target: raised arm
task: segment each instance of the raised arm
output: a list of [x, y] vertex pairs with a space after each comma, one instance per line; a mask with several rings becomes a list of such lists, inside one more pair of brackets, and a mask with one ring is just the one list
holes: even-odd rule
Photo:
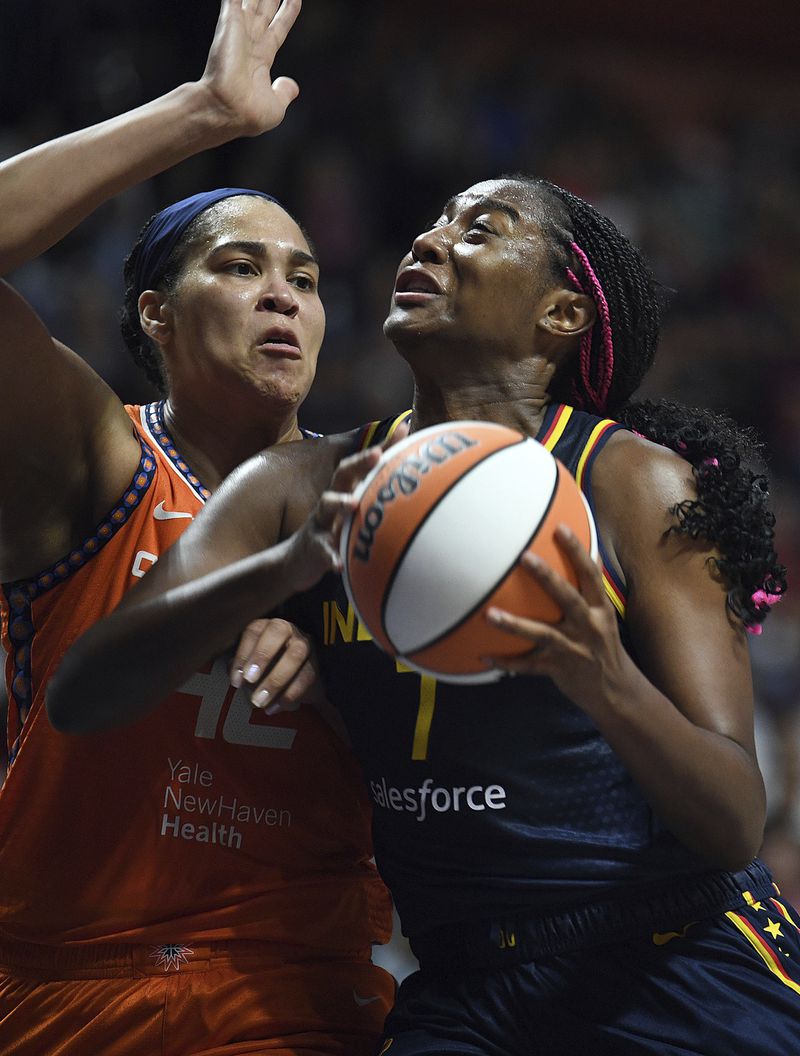
[[128, 594], [114, 613], [93, 627], [70, 649], [49, 686], [46, 706], [53, 725], [67, 733], [91, 732], [132, 722], [152, 709], [202, 663], [232, 645], [246, 624], [274, 608], [292, 594], [312, 586], [323, 573], [337, 567], [336, 542], [341, 516], [353, 503], [352, 488], [379, 458], [376, 448], [345, 458], [335, 471], [329, 487], [324, 489], [339, 458], [349, 449], [352, 441], [345, 436], [282, 446], [249, 461], [231, 474], [188, 530]]
[[[198, 81], [184, 84], [166, 95], [125, 114], [36, 147], [0, 165], [0, 273], [5, 274], [51, 247], [100, 205], [119, 192], [195, 154], [242, 136], [255, 136], [278, 125], [299, 89], [295, 81], [283, 76], [271, 82], [272, 63], [300, 10], [301, 1], [222, 0], [220, 15], [204, 73]], [[185, 4], [185, 18], [191, 18], [191, 4]]]
[[601, 530], [613, 544], [627, 583], [626, 625], [631, 638], [633, 658], [623, 647], [614, 610], [607, 599], [598, 570], [568, 535], [562, 540], [579, 571], [580, 591], [528, 561], [528, 569], [562, 605], [566, 619], [552, 628], [496, 612], [494, 620], [532, 641], [533, 652], [517, 663], [502, 665], [515, 671], [552, 676], [561, 691], [587, 712], [627, 767], [658, 816], [677, 838], [716, 868], [740, 868], [748, 862], [761, 846], [766, 799], [754, 747], [752, 686], [744, 627], [726, 608], [726, 592], [713, 568], [714, 553], [706, 544], [665, 532], [674, 523], [668, 510], [694, 494], [690, 466], [672, 453], [623, 434], [598, 461], [594, 483]]
[[[198, 152], [243, 135], [254, 135], [278, 125], [299, 88], [287, 77], [271, 81], [271, 64], [300, 9], [300, 0], [261, 2], [224, 0], [203, 77], [129, 113], [37, 147], [0, 165], [0, 273], [8, 273], [54, 244], [98, 206], [118, 192]], [[127, 486], [139, 462], [139, 447], [119, 399], [83, 360], [53, 338], [24, 299], [0, 279], [0, 450], [0, 582], [32, 576], [63, 556], [88, 533]]]

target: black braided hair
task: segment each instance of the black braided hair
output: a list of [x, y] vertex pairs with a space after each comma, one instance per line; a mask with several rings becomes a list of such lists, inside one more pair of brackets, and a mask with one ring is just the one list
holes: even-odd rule
[[[658, 341], [662, 294], [640, 253], [609, 219], [572, 193], [546, 180], [519, 175], [504, 177], [532, 188], [543, 213], [536, 217], [552, 247], [553, 274], [561, 281], [570, 270], [582, 289], [607, 303], [608, 335], [598, 323], [593, 328], [588, 353], [588, 387], [577, 360], [569, 364], [568, 376], [557, 376], [551, 391], [556, 398], [603, 417], [612, 416], [642, 436], [676, 451], [692, 465], [698, 496], [671, 509], [676, 521], [669, 531], [708, 541], [721, 555], [713, 560], [728, 591], [728, 606], [749, 628], [758, 631], [774, 600], [786, 591], [786, 570], [778, 561], [774, 546], [774, 516], [771, 511], [761, 443], [750, 430], [744, 429], [727, 416], [665, 400], [631, 402], [631, 398], [652, 365]], [[604, 400], [597, 402], [609, 345], [613, 343], [613, 369]]]
[[674, 449], [692, 464], [698, 496], [696, 500], [686, 500], [673, 509], [678, 523], [669, 530], [711, 541], [719, 551], [720, 557], [712, 559], [728, 589], [728, 604], [750, 629], [759, 627], [770, 610], [769, 596], [774, 600], [786, 591], [786, 569], [779, 563], [773, 546], [775, 518], [769, 507], [769, 494], [762, 445], [753, 433], [740, 427], [729, 418], [706, 409], [689, 408], [669, 400], [629, 402], [620, 418], [626, 425], [656, 442]]

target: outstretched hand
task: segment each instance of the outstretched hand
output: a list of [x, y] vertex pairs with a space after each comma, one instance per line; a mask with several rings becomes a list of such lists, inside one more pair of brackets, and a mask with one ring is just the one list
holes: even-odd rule
[[491, 623], [530, 642], [532, 650], [515, 659], [490, 658], [496, 667], [511, 673], [550, 677], [567, 697], [588, 712], [596, 705], [618, 693], [629, 675], [630, 660], [622, 644], [614, 610], [606, 595], [600, 570], [574, 534], [565, 526], [560, 526], [556, 536], [576, 571], [578, 582], [577, 588], [555, 572], [537, 556], [526, 553], [520, 563], [562, 609], [563, 617], [558, 624], [549, 624], [523, 618], [496, 608], [488, 610], [487, 618]]
[[222, 0], [219, 18], [203, 75], [200, 82], [209, 90], [239, 135], [254, 136], [280, 125], [289, 104], [299, 95], [299, 87], [293, 79], [281, 76], [272, 81], [272, 65], [300, 11], [302, 0]]

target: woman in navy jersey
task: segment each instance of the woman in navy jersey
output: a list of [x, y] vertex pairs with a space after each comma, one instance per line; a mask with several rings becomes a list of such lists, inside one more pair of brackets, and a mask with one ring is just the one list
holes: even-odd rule
[[[505, 667], [520, 677], [469, 687], [427, 683], [378, 651], [350, 618], [331, 546], [352, 485], [375, 460], [374, 448], [352, 456], [364, 432], [294, 446], [244, 466], [114, 616], [89, 633], [66, 660], [50, 703], [55, 720], [77, 730], [136, 717], [137, 701], [118, 701], [116, 715], [91, 716], [119, 667], [155, 642], [169, 645], [146, 690], [154, 701], [198, 659], [226, 645], [243, 621], [303, 590], [288, 610], [316, 633], [328, 693], [347, 725], [372, 795], [377, 858], [421, 967], [401, 987], [381, 1051], [402, 1056], [543, 1054], [767, 1054], [800, 1044], [800, 947], [795, 917], [756, 858], [764, 823], [764, 792], [753, 743], [752, 692], [746, 642], [785, 587], [774, 552], [765, 478], [746, 465], [748, 439], [724, 419], [667, 403], [630, 403], [656, 352], [659, 312], [654, 282], [635, 248], [587, 203], [544, 181], [512, 177], [481, 183], [450, 199], [436, 224], [417, 238], [399, 270], [385, 331], [415, 372], [411, 429], [463, 418], [490, 420], [519, 429], [548, 445], [578, 477], [597, 521], [604, 567], [601, 573], [563, 529], [560, 540], [579, 570], [576, 590], [527, 557], [524, 566], [559, 602], [565, 618], [553, 628], [495, 610], [488, 617], [531, 642], [530, 653]], [[397, 419], [369, 431], [374, 440], [391, 433]], [[78, 687], [90, 703], [76, 719]]]

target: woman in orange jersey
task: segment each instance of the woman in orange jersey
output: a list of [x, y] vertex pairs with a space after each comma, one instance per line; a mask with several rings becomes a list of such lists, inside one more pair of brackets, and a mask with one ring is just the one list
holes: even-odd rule
[[[262, 192], [227, 187], [179, 202], [149, 221], [127, 264], [126, 338], [138, 347], [167, 398], [144, 407], [125, 407], [82, 360], [51, 335], [20, 295], [0, 284], [0, 421], [5, 455], [0, 470], [0, 595], [8, 688], [11, 765], [0, 795], [0, 1050], [7, 1056], [279, 1053], [285, 1056], [369, 1053], [378, 1037], [394, 982], [370, 962], [371, 943], [387, 938], [387, 897], [370, 860], [369, 811], [350, 756], [335, 730], [311, 708], [273, 719], [253, 713], [247, 694], [231, 689], [224, 663], [201, 665], [171, 697], [171, 706], [127, 731], [84, 741], [59, 734], [49, 725], [43, 706], [46, 683], [68, 645], [114, 606], [180, 535], [229, 471], [254, 451], [304, 436], [296, 416], [313, 378], [325, 324], [314, 254], [302, 230], [283, 208]], [[0, 166], [0, 265], [6, 273], [45, 250], [114, 193], [199, 151], [277, 126], [298, 89], [287, 77], [271, 81], [269, 69], [299, 10], [299, 0], [224, 1], [204, 75], [135, 111], [27, 152]], [[274, 623], [271, 653], [287, 696], [297, 698], [314, 677], [303, 641], [283, 623]]]

